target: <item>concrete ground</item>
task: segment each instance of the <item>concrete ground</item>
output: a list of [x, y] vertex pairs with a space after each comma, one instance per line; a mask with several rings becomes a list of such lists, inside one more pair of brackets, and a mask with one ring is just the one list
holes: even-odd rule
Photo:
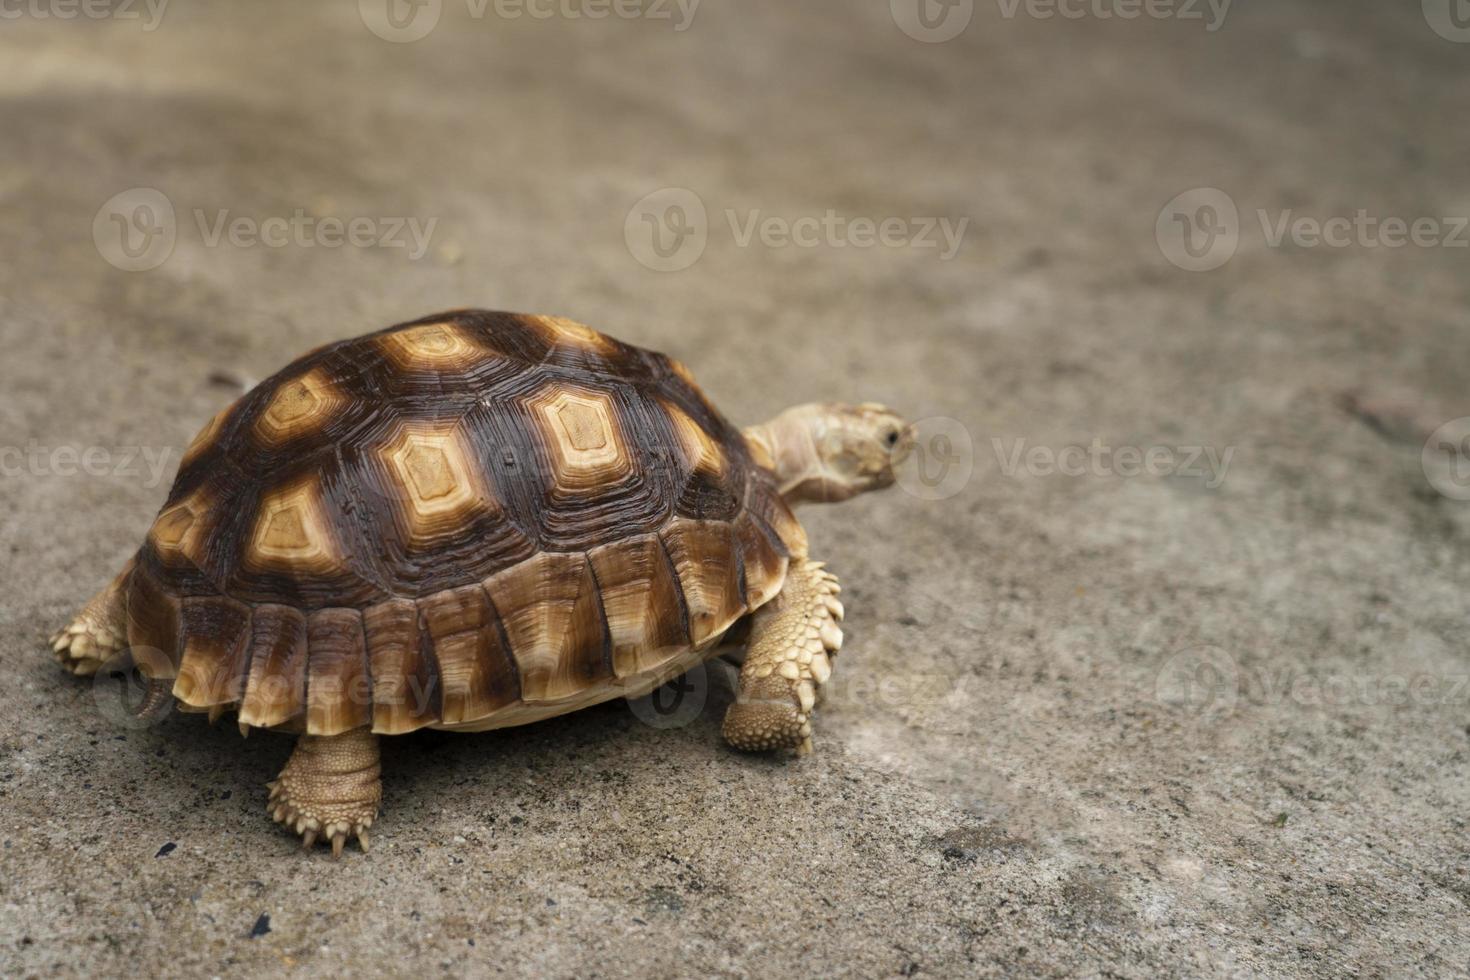
[[[1453, 429], [1420, 455], [1431, 429], [1470, 412], [1466, 370], [1470, 54], [1444, 4], [1295, 0], [1124, 20], [1125, 3], [1067, 4], [1075, 19], [1026, 0], [915, 9], [907, 2], [627, 4], [600, 20], [584, 4], [430, 3], [389, 22], [383, 3], [141, 3], [96, 20], [57, 0], [8, 5], [0, 29], [0, 453], [0, 658], [10, 693], [0, 724], [0, 975], [276, 975], [448, 973], [571, 976], [720, 975], [1442, 976], [1470, 970], [1467, 601], [1470, 513]], [[655, 727], [620, 703], [508, 733], [404, 736], [385, 747], [385, 806], [371, 855], [305, 855], [264, 815], [264, 792], [290, 742], [180, 715], [141, 730], [110, 721], [93, 686], [60, 674], [41, 642], [137, 547], [191, 434], [240, 389], [310, 346], [444, 308], [469, 305], [564, 314], [684, 359], [731, 418], [749, 422], [799, 398], [880, 399], [928, 422], [904, 489], [805, 513], [814, 549], [844, 577], [848, 636], [811, 758], [794, 763], [733, 755], [717, 735], [729, 684], [714, 671], [688, 695], [705, 710], [683, 726]]]

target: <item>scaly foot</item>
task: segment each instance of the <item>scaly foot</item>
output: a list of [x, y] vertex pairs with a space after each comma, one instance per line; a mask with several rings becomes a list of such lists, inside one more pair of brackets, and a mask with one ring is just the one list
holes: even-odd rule
[[735, 748], [748, 751], [766, 751], [793, 747], [799, 756], [812, 752], [811, 716], [821, 687], [831, 675], [830, 657], [841, 647], [843, 635], [836, 624], [843, 614], [836, 577], [823, 570], [822, 563], [794, 559], [780, 594], [754, 614], [746, 659], [742, 667], [736, 702], [729, 707], [723, 725], [724, 738]]
[[127, 646], [126, 608], [124, 590], [132, 563], [117, 578], [88, 602], [69, 625], [53, 634], [50, 641], [53, 652], [64, 669], [79, 676], [92, 676], [107, 661]]
[[274, 820], [301, 834], [304, 848], [311, 848], [318, 839], [330, 842], [334, 856], [340, 856], [347, 838], [354, 835], [365, 853], [369, 848], [368, 830], [377, 816], [381, 795], [378, 739], [367, 728], [358, 729], [334, 736], [300, 735], [293, 753], [277, 779], [267, 784], [270, 790], [267, 808]]

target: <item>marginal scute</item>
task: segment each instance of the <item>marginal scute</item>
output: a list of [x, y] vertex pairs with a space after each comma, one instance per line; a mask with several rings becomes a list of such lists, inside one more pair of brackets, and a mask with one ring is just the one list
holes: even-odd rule
[[630, 538], [593, 549], [588, 556], [595, 574], [611, 640], [611, 655], [615, 676], [622, 678], [656, 669], [677, 658], [689, 644], [677, 580], [657, 535], [650, 534]]
[[545, 552], [487, 580], [484, 585], [500, 615], [520, 677], [522, 700], [528, 703], [553, 702], [573, 696], [614, 675], [606, 659], [608, 640], [603, 621], [596, 580], [585, 555]]
[[437, 593], [420, 601], [419, 606], [432, 642], [441, 691], [441, 721], [446, 724], [460, 724], [480, 719], [515, 701], [519, 693], [515, 666], [503, 645], [496, 624], [496, 613], [480, 585], [471, 585]]
[[127, 617], [127, 640], [136, 664], [144, 676], [150, 679], [170, 679], [177, 675], [181, 629], [182, 605], [178, 598], [167, 593], [146, 569], [136, 565], [128, 580]]
[[694, 646], [701, 647], [719, 638], [730, 625], [746, 611], [740, 582], [742, 565], [740, 554], [733, 541], [730, 526], [722, 522], [702, 521], [677, 518], [659, 535], [677, 573], [688, 612], [690, 637]]
[[808, 543], [805, 531], [787, 504], [764, 479], [753, 479], [746, 503], [747, 511], [752, 514], [768, 528], [786, 549], [791, 557], [807, 557]]
[[751, 514], [746, 511], [734, 525], [734, 531], [739, 547], [745, 572], [744, 601], [747, 608], [756, 609], [772, 599], [779, 592], [787, 574], [789, 561], [788, 557]]
[[255, 607], [252, 624], [250, 667], [238, 715], [241, 724], [265, 728], [286, 724], [305, 711], [309, 652], [306, 616], [294, 607], [277, 604], [263, 604]]
[[173, 692], [177, 699], [193, 707], [207, 707], [238, 702], [244, 694], [249, 663], [252, 610], [250, 606], [222, 596], [186, 598], [182, 604], [183, 646]]
[[372, 730], [381, 734], [403, 734], [437, 721], [441, 693], [433, 653], [420, 629], [417, 603], [406, 599], [393, 599], [368, 608], [363, 615], [373, 696]]
[[308, 619], [307, 733], [314, 735], [335, 735], [370, 723], [372, 702], [361, 613], [356, 609], [329, 608], [313, 612]]

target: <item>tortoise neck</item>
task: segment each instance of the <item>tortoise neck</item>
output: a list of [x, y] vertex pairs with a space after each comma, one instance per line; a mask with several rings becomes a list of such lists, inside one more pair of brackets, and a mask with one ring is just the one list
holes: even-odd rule
[[788, 504], [816, 500], [829, 500], [832, 496], [825, 489], [827, 481], [813, 438], [818, 417], [824, 409], [821, 405], [809, 404], [790, 408], [765, 423], [743, 429], [744, 436], [756, 462], [775, 474], [780, 492]]

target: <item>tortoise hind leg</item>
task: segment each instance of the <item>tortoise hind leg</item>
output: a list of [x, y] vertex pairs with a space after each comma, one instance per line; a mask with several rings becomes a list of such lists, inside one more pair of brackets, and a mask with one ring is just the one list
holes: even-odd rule
[[335, 856], [340, 856], [347, 837], [355, 835], [365, 853], [369, 844], [367, 831], [377, 816], [381, 796], [379, 738], [366, 728], [357, 728], [335, 736], [300, 735], [290, 759], [275, 781], [268, 783], [270, 794], [267, 806], [274, 819], [303, 836], [303, 847], [310, 848], [319, 838], [330, 842]]
[[133, 565], [130, 561], [120, 574], [105, 588], [91, 599], [67, 626], [53, 634], [50, 640], [53, 652], [64, 669], [79, 676], [92, 676], [108, 660], [127, 646], [126, 587]]
[[844, 612], [836, 596], [839, 589], [835, 576], [823, 570], [823, 564], [794, 558], [780, 593], [753, 614], [748, 649], [741, 669], [737, 699], [728, 710], [723, 723], [724, 738], [735, 748], [748, 751], [766, 751], [793, 747], [799, 755], [811, 752], [811, 716], [818, 690], [830, 676], [829, 654], [835, 654], [843, 639], [836, 622]]

